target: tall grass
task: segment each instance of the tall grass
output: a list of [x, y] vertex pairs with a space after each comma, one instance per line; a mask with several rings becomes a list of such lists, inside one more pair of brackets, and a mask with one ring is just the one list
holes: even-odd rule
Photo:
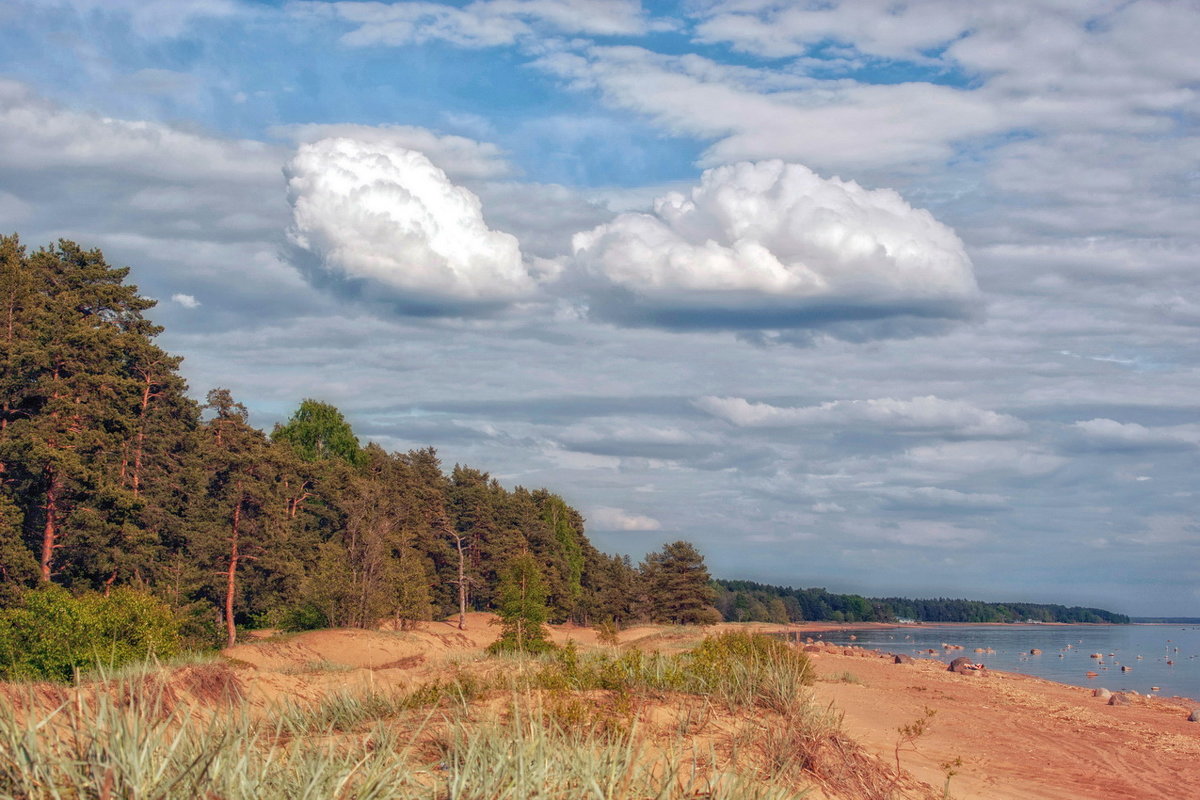
[[[651, 748], [636, 730], [620, 733], [567, 729], [520, 694], [514, 694], [509, 710], [475, 723], [464, 713], [451, 714], [440, 737], [421, 726], [405, 736], [390, 722], [379, 722], [362, 735], [290, 735], [299, 725], [286, 714], [270, 723], [254, 720], [242, 706], [241, 711], [204, 720], [184, 707], [163, 716], [147, 712], [151, 704], [122, 705], [106, 694], [88, 703], [67, 703], [38, 717], [20, 720], [11, 708], [0, 709], [0, 796], [32, 800], [201, 797], [246, 800], [353, 798], [357, 800], [625, 800], [629, 798], [736, 800], [782, 800], [799, 796], [716, 770], [711, 759], [682, 747]], [[430, 739], [437, 755], [429, 759]], [[373, 714], [357, 712], [364, 720]]]
[[806, 655], [778, 640], [758, 635], [734, 632], [707, 638], [691, 651], [670, 655], [629, 650], [617, 656], [601, 653], [581, 655], [570, 645], [555, 655], [541, 658], [542, 669], [531, 674], [530, 680], [540, 688], [586, 690], [679, 692], [710, 697], [732, 708], [760, 707], [781, 713], [787, 712], [806, 702], [804, 689], [814, 682], [813, 670]]
[[[571, 646], [552, 656], [526, 658], [487, 683], [461, 668], [449, 679], [399, 693], [350, 688], [310, 705], [285, 704], [265, 712], [251, 707], [227, 665], [199, 665], [176, 672], [129, 675], [60, 694], [66, 701], [48, 706], [45, 694], [0, 707], [0, 797], [27, 800], [157, 798], [428, 800], [776, 800], [798, 797], [814, 775], [830, 785], [856, 780], [865, 767], [859, 763], [841, 775], [830, 760], [846, 743], [832, 714], [814, 707], [804, 689], [813, 679], [807, 658], [779, 641], [729, 633], [709, 639], [689, 653], [666, 655], [636, 651], [580, 654]], [[680, 713], [673, 728], [650, 730], [637, 710], [657, 697]], [[748, 738], [731, 751], [727, 739], [713, 738], [710, 718], [718, 707]], [[184, 682], [202, 678], [204, 692]], [[182, 702], [183, 695], [200, 702], [199, 707]]]

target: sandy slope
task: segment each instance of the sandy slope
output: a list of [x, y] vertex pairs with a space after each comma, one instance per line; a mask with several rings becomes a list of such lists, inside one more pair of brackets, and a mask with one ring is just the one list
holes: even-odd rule
[[[1200, 782], [1200, 723], [1187, 723], [1188, 705], [1160, 698], [1135, 698], [1132, 706], [1109, 706], [1085, 689], [1004, 673], [963, 676], [946, 672], [944, 664], [930, 660], [901, 665], [860, 651], [854, 655], [813, 653], [819, 679], [813, 691], [820, 703], [831, 703], [844, 714], [845, 731], [871, 751], [893, 764], [899, 727], [922, 717], [926, 708], [935, 710], [927, 733], [900, 754], [901, 767], [940, 791], [946, 776], [942, 764], [961, 757], [963, 763], [949, 785], [957, 800], [1023, 799], [1188, 797]], [[397, 633], [341, 630], [319, 631], [237, 646], [223, 652], [236, 662], [252, 701], [265, 705], [283, 698], [313, 699], [338, 688], [359, 683], [397, 688], [426, 682], [460, 668], [488, 669], [479, 659], [482, 649], [498, 635], [487, 614], [470, 614], [464, 632], [447, 622], [428, 623], [416, 631]], [[691, 646], [703, 632], [646, 625], [621, 632], [621, 646], [672, 651]], [[590, 629], [562, 625], [552, 631], [557, 643], [574, 640], [582, 650], [596, 645], [596, 633]], [[820, 626], [801, 628], [751, 624], [729, 628], [810, 631]], [[840, 679], [850, 672], [854, 683]]]

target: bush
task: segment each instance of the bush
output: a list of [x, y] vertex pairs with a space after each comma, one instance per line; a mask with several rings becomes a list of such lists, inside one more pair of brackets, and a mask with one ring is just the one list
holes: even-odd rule
[[149, 658], [166, 658], [177, 654], [180, 646], [180, 623], [169, 607], [145, 592], [121, 588], [106, 596], [96, 593], [75, 597], [60, 586], [48, 586], [26, 593], [18, 606], [0, 610], [0, 679], [45, 679], [70, 681], [78, 670], [100, 666], [109, 668]]

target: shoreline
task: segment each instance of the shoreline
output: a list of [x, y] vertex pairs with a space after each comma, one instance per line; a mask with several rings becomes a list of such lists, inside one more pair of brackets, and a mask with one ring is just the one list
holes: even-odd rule
[[[1176, 795], [1178, 786], [1200, 779], [1200, 723], [1186, 721], [1194, 702], [1187, 698], [1139, 695], [1127, 697], [1128, 705], [1111, 705], [1091, 689], [1002, 669], [963, 674], [948, 672], [946, 663], [930, 657], [899, 665], [866, 649], [825, 645], [831, 651], [810, 653], [818, 674], [814, 696], [840, 710], [848, 733], [886, 759], [900, 757], [905, 768], [932, 786], [943, 786], [949, 764], [959, 763], [948, 790], [957, 799], [1070, 800], [1084, 796], [1127, 799]], [[898, 730], [929, 713], [928, 730], [911, 750], [897, 751]]]
[[[948, 662], [934, 656], [922, 654], [914, 655], [911, 651], [897, 652], [884, 646], [877, 646], [868, 650], [865, 645], [855, 642], [832, 645], [821, 637], [822, 633], [850, 633], [866, 631], [905, 630], [933, 630], [937, 628], [976, 627], [1036, 628], [1043, 627], [1126, 627], [1141, 625], [1134, 621], [1127, 625], [1114, 622], [1049, 622], [1033, 625], [1009, 622], [924, 622], [920, 624], [895, 624], [888, 622], [803, 622], [784, 625], [773, 622], [723, 622], [717, 627], [771, 634], [794, 634], [797, 639], [787, 638], [799, 644], [804, 644], [804, 638], [811, 638], [815, 644], [849, 648], [891, 656], [902, 655], [921, 661], [935, 662], [947, 666]], [[988, 667], [985, 671], [991, 674], [1012, 675], [1024, 679], [1045, 681], [1049, 684], [1090, 692], [1099, 688], [1108, 688], [1113, 692], [1138, 691], [1141, 697], [1154, 698], [1200, 707], [1200, 694], [1167, 694], [1146, 690], [1133, 690], [1103, 686], [1103, 675], [1080, 678], [1080, 682], [1071, 682], [1058, 678], [1016, 670], [1007, 665], [1003, 667]], [[942, 656], [957, 655], [974, 655], [964, 650], [942, 651]]]

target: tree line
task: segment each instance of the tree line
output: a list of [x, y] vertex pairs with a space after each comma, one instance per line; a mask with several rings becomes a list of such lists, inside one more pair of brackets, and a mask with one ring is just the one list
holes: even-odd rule
[[494, 609], [509, 601], [501, 578], [533, 569], [548, 621], [622, 625], [638, 620], [690, 623], [719, 621], [703, 557], [687, 542], [672, 542], [635, 565], [628, 556], [603, 554], [587, 540], [584, 516], [549, 489], [505, 488], [485, 471], [461, 464], [446, 471], [432, 447], [397, 453], [361, 443], [338, 408], [305, 398], [288, 421], [267, 434], [252, 425], [247, 410], [226, 388], [211, 389], [203, 403], [193, 400], [179, 371], [181, 360], [154, 343], [162, 329], [144, 316], [156, 304], [127, 282], [129, 269], [110, 266], [101, 252], [65, 240], [29, 253], [16, 236], [0, 236], [0, 610], [17, 607], [36, 589], [54, 584], [76, 594], [139, 590], [174, 609], [194, 642], [233, 642], [239, 627], [376, 626], [382, 619], [402, 628], [422, 620]]
[[1130, 623], [1129, 616], [1100, 609], [1050, 604], [1015, 603], [995, 603], [958, 599], [867, 598], [859, 595], [831, 593], [822, 588], [797, 589], [739, 580], [715, 580], [714, 585], [717, 592], [716, 606], [727, 621], [761, 621], [783, 623], [802, 621], [875, 622], [894, 622], [904, 619], [925, 622], [1005, 623], [1021, 622], [1094, 623]]

